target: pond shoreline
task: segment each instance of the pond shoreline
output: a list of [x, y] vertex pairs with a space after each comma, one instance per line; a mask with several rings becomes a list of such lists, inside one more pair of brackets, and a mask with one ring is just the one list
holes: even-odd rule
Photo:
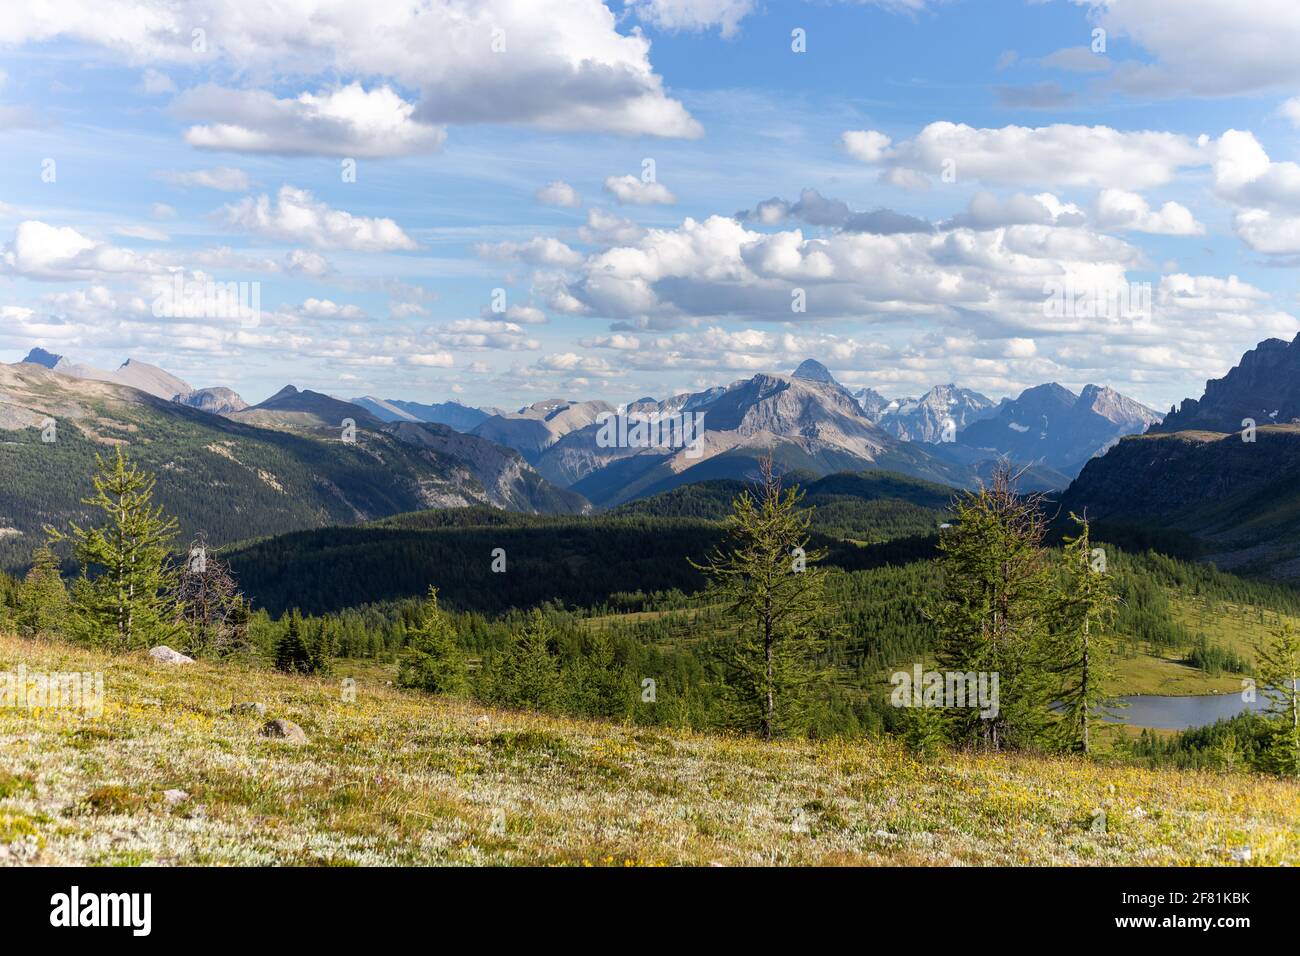
[[1197, 695], [1134, 695], [1115, 698], [1124, 705], [1107, 714], [1105, 722], [1142, 728], [1180, 731], [1208, 725], [1249, 711], [1262, 712], [1269, 708], [1269, 700], [1261, 693], [1256, 693], [1253, 701], [1243, 700], [1240, 692]]

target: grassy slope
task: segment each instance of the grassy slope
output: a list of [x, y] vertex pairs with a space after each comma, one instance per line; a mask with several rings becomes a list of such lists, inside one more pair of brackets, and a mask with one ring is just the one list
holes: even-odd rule
[[[1242, 675], [1223, 674], [1215, 676], [1185, 662], [1183, 654], [1143, 642], [1144, 652], [1132, 657], [1120, 656], [1116, 663], [1116, 693], [1124, 695], [1153, 695], [1172, 696], [1240, 693]], [[1194, 633], [1204, 633], [1217, 645], [1247, 658], [1253, 658], [1255, 642], [1269, 638], [1269, 627], [1239, 620], [1235, 607], [1204, 602], [1170, 591], [1171, 617]]]
[[[1170, 592], [1173, 619], [1194, 634], [1205, 634], [1214, 645], [1231, 651], [1248, 660], [1254, 659], [1256, 645], [1271, 639], [1277, 613], [1265, 609], [1262, 624], [1256, 607], [1222, 602], [1210, 602], [1200, 598]], [[1184, 695], [1240, 693], [1242, 674], [1213, 676], [1183, 662], [1182, 655], [1147, 646], [1146, 652], [1133, 658], [1121, 658], [1116, 666], [1122, 694]], [[1287, 616], [1293, 624], [1300, 623]]]
[[[0, 636], [0, 670], [103, 670], [108, 701], [103, 718], [93, 721], [55, 712], [0, 711], [0, 846], [12, 844], [6, 859], [44, 863], [359, 864], [795, 864], [1214, 864], [1230, 862], [1231, 847], [1251, 846], [1253, 864], [1300, 864], [1300, 785], [1258, 777], [1111, 767], [1073, 759], [950, 755], [922, 765], [887, 743], [762, 743], [753, 739], [667, 733], [484, 709], [475, 705], [402, 693], [360, 673], [355, 704], [341, 701], [336, 682], [284, 677], [268, 672], [200, 664], [171, 669], [139, 655], [109, 658], [76, 648]], [[304, 726], [311, 743], [300, 747], [258, 738], [259, 718], [229, 715], [231, 699], [262, 701], [271, 717], [287, 717]], [[1108, 832], [1089, 833], [1090, 814], [1099, 806], [1108, 812]], [[166, 788], [184, 788], [191, 800], [170, 806], [160, 796]], [[26, 836], [38, 849], [22, 850]]]

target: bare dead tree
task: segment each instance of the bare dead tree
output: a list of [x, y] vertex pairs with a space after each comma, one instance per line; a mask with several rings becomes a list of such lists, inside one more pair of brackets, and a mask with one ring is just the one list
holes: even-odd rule
[[210, 551], [201, 531], [192, 544], [178, 576], [175, 593], [182, 621], [186, 625], [183, 651], [193, 656], [226, 657], [248, 647], [248, 605], [229, 566]]

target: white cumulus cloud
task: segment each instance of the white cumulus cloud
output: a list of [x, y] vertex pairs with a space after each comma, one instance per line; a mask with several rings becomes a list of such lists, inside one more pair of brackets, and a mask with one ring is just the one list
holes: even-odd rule
[[412, 250], [419, 247], [392, 219], [359, 217], [342, 210], [334, 209], [316, 199], [309, 191], [285, 185], [280, 189], [275, 199], [264, 194], [224, 206], [219, 215], [225, 225], [268, 238], [293, 242], [304, 242], [314, 247], [372, 251]]
[[581, 198], [573, 187], [564, 181], [554, 181], [539, 189], [535, 194], [537, 201], [545, 205], [561, 207], [575, 208], [581, 206]]
[[1165, 202], [1158, 210], [1153, 210], [1145, 199], [1139, 194], [1117, 189], [1104, 189], [1098, 194], [1095, 217], [1097, 228], [1109, 230], [1128, 230], [1155, 234], [1176, 235], [1203, 235], [1206, 231], [1186, 207], [1174, 201]]
[[975, 181], [995, 185], [1094, 186], [1136, 190], [1169, 183], [1181, 168], [1206, 164], [1205, 144], [1176, 133], [1157, 131], [1124, 132], [1109, 127], [1060, 124], [1042, 127], [1009, 126], [983, 129], [945, 121], [928, 124], [912, 139], [890, 144], [888, 138], [874, 131], [851, 131], [843, 135], [850, 152], [862, 161], [881, 165], [890, 182], [914, 188], [946, 174], [958, 182]]
[[637, 205], [674, 204], [677, 200], [670, 190], [658, 182], [647, 182], [630, 174], [621, 177], [609, 176], [604, 183], [604, 189], [613, 196], [619, 203]]
[[206, 149], [286, 155], [319, 155], [366, 158], [406, 155], [439, 150], [445, 140], [445, 128], [414, 119], [415, 108], [386, 85], [368, 91], [356, 82], [337, 89], [318, 93], [303, 92], [294, 98], [279, 99], [267, 91], [230, 89], [208, 85], [189, 90], [177, 99], [174, 108], [184, 116], [210, 121], [187, 129], [184, 139], [191, 145]]

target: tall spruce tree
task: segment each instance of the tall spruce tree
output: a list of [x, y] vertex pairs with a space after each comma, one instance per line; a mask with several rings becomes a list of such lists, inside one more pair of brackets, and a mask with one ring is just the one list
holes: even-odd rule
[[332, 673], [334, 656], [338, 653], [337, 638], [334, 623], [322, 617], [316, 619], [310, 639], [306, 641], [307, 653], [306, 672], [324, 676]]
[[418, 625], [408, 633], [408, 645], [400, 657], [397, 682], [399, 686], [417, 688], [439, 694], [458, 694], [465, 690], [467, 683], [467, 664], [465, 656], [459, 646], [451, 618], [439, 607], [437, 587], [430, 586], [427, 597], [422, 607]]
[[1271, 640], [1256, 647], [1258, 685], [1270, 702], [1270, 712], [1274, 717], [1275, 729], [1263, 758], [1266, 767], [1283, 775], [1300, 777], [1300, 634], [1288, 623], [1283, 622], [1275, 630]]
[[580, 653], [564, 671], [569, 710], [588, 716], [621, 719], [630, 715], [637, 699], [638, 684], [625, 661], [620, 661], [612, 638], [606, 630], [598, 629], [584, 635]]
[[288, 614], [285, 631], [278, 640], [275, 651], [275, 666], [277, 670], [287, 673], [308, 673], [312, 670], [310, 653], [302, 634], [302, 622], [300, 612], [295, 608]]
[[553, 709], [560, 701], [561, 693], [558, 659], [552, 652], [551, 645], [554, 638], [552, 627], [540, 610], [534, 609], [530, 614], [523, 628], [512, 633], [510, 640], [503, 654], [492, 660], [489, 697], [492, 701], [506, 706], [545, 710]]
[[739, 729], [761, 734], [765, 739], [802, 732], [808, 725], [814, 687], [823, 675], [815, 661], [826, 645], [829, 610], [825, 597], [826, 570], [815, 565], [826, 556], [824, 550], [810, 549], [810, 509], [800, 508], [803, 492], [784, 486], [770, 455], [761, 459], [759, 481], [734, 499], [725, 526], [728, 538], [703, 565], [692, 564], [707, 574], [712, 588], [738, 629], [734, 638], [724, 640], [718, 652], [726, 721]]
[[154, 477], [138, 468], [119, 445], [111, 459], [95, 456], [99, 471], [91, 478], [96, 493], [81, 502], [103, 512], [104, 524], [85, 529], [72, 522], [69, 534], [47, 527], [53, 541], [72, 540], [74, 554], [81, 566], [81, 578], [73, 588], [72, 621], [79, 636], [88, 642], [114, 650], [127, 650], [170, 641], [182, 630], [173, 594], [176, 576], [169, 547], [178, 530], [176, 519], [164, 516], [163, 507], [153, 505]]
[[51, 635], [61, 633], [67, 624], [69, 609], [68, 593], [61, 576], [58, 560], [49, 545], [42, 545], [34, 552], [32, 566], [19, 587], [15, 620], [19, 633], [25, 636]]
[[1078, 525], [1077, 535], [1065, 538], [1062, 574], [1051, 643], [1053, 664], [1062, 680], [1062, 686], [1057, 695], [1059, 722], [1057, 729], [1063, 746], [1067, 749], [1090, 753], [1092, 728], [1114, 703], [1107, 689], [1113, 679], [1114, 644], [1112, 630], [1118, 599], [1111, 579], [1106, 570], [1104, 554], [1094, 555], [1088, 519], [1071, 514], [1070, 518]]
[[1044, 665], [1044, 643], [1051, 611], [1050, 566], [1043, 542], [1045, 527], [1041, 496], [1017, 494], [1015, 473], [1005, 463], [997, 467], [988, 486], [961, 494], [953, 503], [951, 520], [940, 536], [938, 568], [942, 576], [940, 600], [927, 613], [937, 630], [937, 662], [953, 671], [998, 673], [999, 682], [998, 715], [982, 718], [977, 707], [953, 708], [949, 723], [957, 743], [976, 742], [990, 750], [1041, 744], [1050, 721], [1051, 686]]

